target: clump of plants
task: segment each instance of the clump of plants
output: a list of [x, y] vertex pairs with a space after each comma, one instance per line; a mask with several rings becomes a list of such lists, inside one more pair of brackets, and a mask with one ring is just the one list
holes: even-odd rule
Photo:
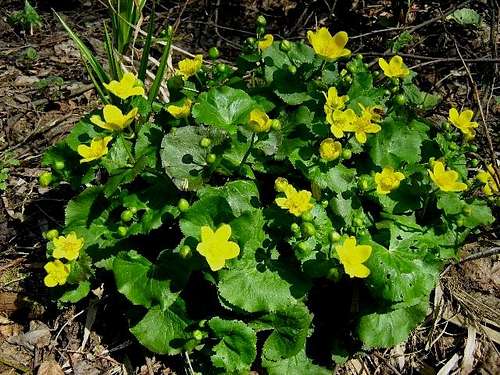
[[34, 7], [30, 4], [28, 0], [25, 0], [23, 10], [16, 11], [9, 15], [8, 20], [13, 26], [18, 26], [31, 33], [29, 35], [33, 35], [34, 30], [42, 26], [42, 20], [40, 16]]
[[[415, 84], [415, 75], [397, 54], [370, 67], [360, 55], [352, 56], [345, 31], [331, 35], [327, 28], [307, 31], [307, 41], [278, 41], [265, 32], [265, 18], [258, 17], [256, 37], [247, 39], [244, 50], [232, 66], [217, 62], [218, 50], [210, 48], [209, 61], [201, 54], [178, 61], [175, 71], [164, 74], [173, 32], [169, 28], [161, 38], [166, 44], [153, 83], [144, 83], [152, 37], [149, 33], [139, 67], [124, 69], [113, 52], [113, 34], [106, 39], [110, 69], [107, 73], [81, 43], [82, 54], [102, 100], [102, 106], [80, 120], [65, 139], [46, 152], [42, 162], [52, 169], [41, 177], [42, 184], [69, 183], [77, 192], [66, 208], [64, 229], [46, 232], [48, 261], [44, 281], [61, 301], [74, 303], [86, 297], [91, 289], [101, 284], [104, 274], [112, 273], [117, 291], [130, 302], [130, 332], [151, 352], [173, 355], [188, 352], [196, 370], [205, 373], [247, 373], [251, 368], [264, 369], [270, 374], [329, 374], [328, 368], [359, 348], [390, 347], [403, 341], [427, 316], [430, 294], [444, 265], [457, 258], [457, 251], [468, 237], [495, 220], [488, 205], [498, 194], [498, 178], [492, 165], [477, 169], [472, 141], [478, 126], [471, 110], [450, 109], [448, 121], [431, 125], [422, 115], [436, 107], [440, 97], [420, 90]], [[158, 91], [166, 76], [170, 101], [158, 100]]]

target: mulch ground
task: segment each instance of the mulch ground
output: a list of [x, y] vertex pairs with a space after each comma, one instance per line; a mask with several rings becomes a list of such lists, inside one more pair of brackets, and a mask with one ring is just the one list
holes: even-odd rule
[[[106, 287], [96, 290], [94, 298], [71, 307], [56, 306], [41, 283], [44, 259], [43, 231], [62, 225], [64, 207], [72, 193], [65, 188], [43, 189], [38, 186], [37, 177], [41, 171], [42, 152], [66, 134], [82, 115], [99, 105], [76, 48], [54, 18], [51, 8], [57, 10], [94, 50], [97, 56], [103, 56], [101, 32], [107, 13], [104, 0], [58, 1], [36, 1], [44, 24], [31, 35], [7, 23], [8, 15], [22, 7], [22, 0], [3, 0], [0, 10], [0, 170], [8, 168], [7, 188], [0, 191], [0, 375], [24, 373], [53, 374], [158, 374], [183, 373], [186, 364], [183, 360], [153, 355], [140, 347], [126, 329], [126, 322], [121, 320], [120, 308], [109, 297]], [[322, 24], [333, 30], [346, 30], [351, 37], [350, 46], [354, 53], [362, 52], [369, 63], [390, 48], [390, 42], [407, 30], [414, 38], [402, 51], [404, 58], [418, 74], [421, 88], [439, 93], [444, 99], [429, 121], [437, 122], [446, 116], [450, 105], [484, 110], [478, 140], [478, 157], [487, 161], [494, 155], [498, 159], [500, 97], [498, 84], [499, 6], [496, 1], [413, 1], [408, 9], [406, 1], [258, 0], [235, 1], [234, 0], [159, 1], [157, 31], [179, 20], [175, 45], [190, 53], [202, 53], [215, 44], [220, 48], [223, 58], [230, 61], [238, 52], [245, 38], [253, 34], [256, 14], [265, 13], [269, 24], [268, 30], [278, 38], [303, 38], [306, 30]], [[444, 272], [432, 300], [433, 311], [406, 343], [390, 350], [361, 353], [335, 370], [347, 374], [496, 374], [500, 372], [498, 349], [500, 342], [500, 269], [497, 252], [490, 250], [499, 244], [497, 227], [472, 239], [462, 252], [466, 260], [451, 266]], [[464, 27], [444, 19], [457, 7], [459, 2], [479, 11], [483, 21], [478, 28]]]

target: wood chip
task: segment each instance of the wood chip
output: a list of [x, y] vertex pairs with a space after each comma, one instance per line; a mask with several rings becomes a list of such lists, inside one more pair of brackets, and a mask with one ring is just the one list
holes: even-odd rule
[[43, 362], [40, 366], [38, 370], [37, 375], [64, 375], [64, 373], [62, 369], [58, 363], [52, 359]]

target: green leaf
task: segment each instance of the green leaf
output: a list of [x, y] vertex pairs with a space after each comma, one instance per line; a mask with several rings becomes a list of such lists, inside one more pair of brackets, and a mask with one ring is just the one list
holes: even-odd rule
[[211, 357], [212, 362], [215, 367], [222, 368], [229, 373], [248, 374], [250, 368], [256, 357], [256, 349], [257, 339], [255, 331], [241, 321], [235, 320], [225, 320], [218, 318], [212, 318], [208, 323], [214, 334], [220, 341], [213, 349], [214, 353]]
[[428, 110], [432, 109], [438, 105], [442, 98], [436, 94], [427, 93], [422, 91], [414, 84], [410, 83], [411, 84], [404, 84], [403, 87], [404, 92], [408, 99], [410, 103], [414, 105], [418, 108], [424, 110]]
[[437, 207], [441, 209], [448, 215], [455, 215], [461, 213], [465, 205], [464, 201], [460, 199], [459, 195], [455, 193], [440, 193], [438, 197]]
[[75, 289], [67, 291], [59, 298], [59, 302], [60, 301], [64, 303], [76, 303], [84, 298], [88, 295], [90, 291], [91, 285], [89, 281], [81, 281]]
[[80, 236], [84, 238], [86, 247], [99, 242], [100, 237], [109, 231], [106, 222], [109, 213], [107, 209], [108, 205], [106, 200], [103, 195], [101, 187], [90, 187], [85, 190], [79, 195], [71, 200], [66, 207], [65, 216], [65, 232], [68, 233], [74, 231]]
[[293, 298], [290, 293], [290, 285], [277, 274], [269, 270], [261, 272], [250, 262], [244, 263], [240, 261], [237, 268], [220, 271], [220, 280], [218, 286], [219, 293], [222, 298], [230, 304], [249, 312], [270, 311], [274, 310], [281, 305], [294, 302]]
[[234, 218], [231, 208], [225, 198], [219, 195], [210, 195], [195, 202], [190, 208], [182, 217], [179, 224], [182, 232], [186, 236], [190, 236], [200, 240], [200, 235], [201, 227], [207, 225], [214, 229], [223, 223], [229, 224]]
[[199, 143], [204, 136], [200, 134], [199, 127], [187, 126], [188, 127], [175, 128], [163, 138], [160, 154], [161, 154], [162, 165], [177, 187], [182, 190], [197, 190], [202, 186], [203, 182], [202, 171], [206, 163], [206, 150], [201, 147]]
[[137, 139], [135, 143], [134, 153], [136, 160], [145, 157], [146, 159], [146, 164], [148, 167], [155, 168], [157, 163], [158, 157], [158, 150], [160, 149], [163, 136], [163, 132], [160, 126], [155, 124], [150, 123], [146, 123], [141, 126], [137, 134]]
[[246, 122], [249, 112], [255, 107], [255, 103], [249, 95], [245, 91], [224, 86], [217, 88], [213, 88], [199, 95], [197, 103], [193, 106], [192, 115], [199, 123], [216, 126], [228, 131], [230, 133], [236, 133], [238, 125]]
[[201, 199], [210, 196], [217, 196], [224, 197], [227, 201], [234, 215], [238, 216], [245, 212], [256, 210], [259, 206], [259, 193], [257, 187], [254, 182], [250, 181], [237, 180], [228, 183], [222, 187], [208, 187], [200, 190], [199, 195]]
[[128, 230], [128, 235], [143, 234], [148, 234], [151, 230], [159, 228], [162, 224], [170, 221], [179, 215], [179, 211], [176, 206], [178, 199], [176, 188], [172, 185], [171, 181], [165, 178], [158, 177], [150, 180], [151, 185], [143, 190], [122, 196], [123, 205], [128, 208], [135, 208], [139, 210], [138, 214], [139, 220], [131, 224]]
[[355, 181], [356, 170], [348, 168], [341, 164], [339, 164], [333, 167], [329, 167], [321, 165], [315, 166], [309, 170], [309, 178], [322, 189], [330, 189], [337, 193], [342, 193], [354, 187]]
[[397, 169], [401, 163], [405, 162], [411, 164], [421, 161], [421, 147], [423, 142], [427, 137], [428, 126], [418, 121], [414, 120], [409, 123], [403, 119], [391, 117], [387, 117], [382, 124], [382, 130], [367, 141], [370, 146], [369, 154], [372, 160], [377, 166], [384, 167], [391, 166]]
[[385, 100], [384, 97], [384, 88], [377, 88], [373, 86], [373, 78], [370, 72], [366, 70], [361, 60], [356, 60], [356, 59], [348, 64], [355, 64], [350, 67], [355, 71], [353, 74], [353, 82], [347, 94], [350, 100], [349, 101], [348, 107], [352, 109], [358, 114], [360, 111], [359, 102], [365, 106], [383, 106]]
[[267, 370], [268, 375], [302, 375], [306, 374], [323, 375], [331, 375], [331, 371], [314, 364], [306, 355], [304, 349], [294, 356], [289, 358], [276, 361], [274, 361], [263, 358], [262, 363]]
[[[178, 264], [169, 264], [164, 262], [156, 266], [147, 259], [136, 252], [132, 250], [127, 252], [121, 252], [114, 258], [112, 271], [113, 271], [118, 291], [127, 297], [127, 299], [135, 305], [141, 305], [148, 308], [158, 303], [163, 311], [176, 301], [179, 291], [179, 285], [174, 286], [171, 279], [173, 275], [172, 272], [178, 270]], [[176, 272], [177, 276], [180, 273]]]
[[330, 200], [329, 205], [333, 213], [337, 216], [341, 226], [353, 226], [353, 219], [363, 212], [359, 198], [355, 195], [348, 193], [343, 194], [339, 194], [335, 197]]
[[456, 9], [452, 14], [447, 17], [447, 19], [451, 19], [463, 26], [479, 26], [481, 22], [481, 16], [475, 10], [468, 8]]
[[[372, 242], [372, 254], [365, 264], [370, 270], [370, 274], [366, 281], [367, 286], [375, 297], [391, 303], [406, 303], [411, 304], [429, 294], [435, 286], [441, 267], [441, 263], [431, 257], [425, 258], [426, 248], [418, 248], [418, 239], [424, 233], [415, 231], [410, 233], [399, 230], [394, 232], [390, 235], [395, 238], [394, 242], [400, 241], [395, 248], [387, 249], [380, 245]], [[404, 238], [405, 235], [412, 238]]]
[[191, 336], [186, 329], [191, 322], [186, 316], [184, 302], [178, 299], [174, 304], [165, 310], [162, 310], [160, 306], [155, 306], [148, 310], [145, 316], [134, 326], [130, 328], [131, 333], [136, 337], [141, 344], [151, 351], [160, 354], [167, 354], [172, 355], [180, 353], [184, 344]]
[[392, 45], [392, 53], [396, 53], [400, 50], [408, 45], [413, 41], [413, 37], [411, 33], [407, 31], [403, 31], [394, 41]]
[[362, 316], [358, 325], [358, 333], [359, 337], [367, 348], [385, 348], [392, 347], [402, 342], [407, 339], [411, 331], [419, 325], [423, 321], [427, 314], [428, 305], [428, 301], [423, 301], [413, 306], [401, 308], [384, 312], [378, 312]]
[[281, 98], [286, 104], [293, 105], [298, 105], [303, 103], [313, 98], [307, 93], [307, 88], [304, 82], [297, 75], [293, 75], [287, 71], [283, 70], [276, 70], [273, 75], [273, 86], [275, 94]]
[[495, 218], [492, 214], [491, 210], [488, 206], [486, 202], [478, 199], [475, 199], [472, 203], [467, 206], [471, 211], [470, 215], [465, 215], [464, 220], [464, 226], [468, 228], [474, 228], [481, 225], [488, 225], [492, 224], [495, 220]]
[[299, 67], [304, 64], [309, 64], [313, 63], [315, 57], [315, 53], [313, 49], [305, 43], [302, 42], [292, 43], [289, 53], [288, 51], [288, 56], [291, 61], [293, 61], [295, 66]]
[[[237, 240], [241, 246], [245, 246], [246, 242], [253, 241], [257, 243], [254, 247], [258, 246], [263, 240], [264, 236], [262, 228], [264, 220], [260, 211], [255, 207], [259, 205], [259, 194], [257, 189], [255, 183], [247, 181], [233, 181], [219, 188], [211, 187], [207, 187], [199, 192], [200, 199], [191, 206], [189, 210], [185, 213], [180, 221], [180, 226], [184, 235], [193, 237], [199, 240], [200, 236], [201, 227], [205, 225], [215, 228], [224, 223], [228, 224], [232, 227], [233, 233], [233, 238]], [[253, 231], [248, 231], [245, 225], [255, 228]]]
[[274, 330], [264, 343], [263, 350], [263, 356], [268, 360], [276, 361], [285, 358], [291, 357], [299, 353], [305, 346], [312, 318], [306, 306], [301, 304], [282, 306], [282, 308], [262, 318], [266, 322], [272, 326]]
[[132, 168], [126, 167], [113, 170], [114, 174], [110, 176], [104, 187], [104, 193], [107, 198], [111, 197], [119, 188], [124, 186], [134, 181], [144, 170], [145, 166], [146, 167], [147, 159], [145, 155], [136, 160], [136, 161]]

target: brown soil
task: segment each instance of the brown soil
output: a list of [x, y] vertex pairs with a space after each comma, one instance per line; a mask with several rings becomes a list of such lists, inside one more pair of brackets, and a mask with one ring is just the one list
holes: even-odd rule
[[[7, 20], [10, 13], [21, 8], [21, 0], [3, 0], [0, 10], [0, 169], [11, 160], [19, 161], [10, 170], [6, 191], [0, 190], [0, 375], [24, 373], [53, 374], [71, 373], [78, 374], [169, 374], [173, 368], [180, 374], [186, 365], [182, 360], [154, 355], [141, 348], [127, 331], [120, 310], [127, 307], [110, 304], [107, 289], [96, 290], [92, 299], [72, 307], [61, 307], [54, 304], [41, 282], [44, 248], [43, 231], [62, 225], [64, 207], [71, 193], [63, 188], [51, 190], [39, 188], [37, 181], [43, 151], [67, 133], [80, 116], [99, 105], [76, 48], [54, 18], [51, 7], [65, 16], [69, 23], [92, 47], [98, 56], [102, 56], [101, 33], [102, 23], [106, 16], [105, 1], [94, 0], [37, 2], [44, 24], [31, 35], [10, 25]], [[190, 1], [160, 1], [158, 27], [180, 20], [175, 44], [188, 52], [203, 52], [213, 45], [219, 46], [223, 57], [229, 60], [235, 55], [246, 37], [253, 33], [255, 16], [260, 12], [267, 16], [270, 31], [278, 38], [297, 39], [317, 24], [346, 30], [351, 37], [351, 50], [364, 53], [369, 62], [388, 48], [388, 41], [403, 32], [390, 27], [412, 27], [413, 40], [404, 51], [411, 66], [417, 71], [422, 88], [439, 92], [444, 98], [435, 115], [436, 120], [446, 115], [450, 104], [478, 109], [472, 85], [478, 87], [491, 139], [499, 141], [498, 64], [488, 60], [497, 59], [499, 7], [495, 1], [471, 2], [470, 6], [479, 11], [483, 22], [479, 28], [467, 28], [442, 20], [441, 16], [460, 2], [448, 1], [412, 1], [410, 9], [393, 6], [406, 1], [256, 0], [236, 1], [192, 0]], [[341, 374], [434, 374], [449, 364], [451, 373], [495, 374], [500, 372], [498, 349], [500, 342], [500, 271], [497, 254], [452, 265], [445, 271], [434, 297], [433, 310], [426, 321], [407, 342], [391, 350], [363, 353], [338, 368]], [[498, 245], [498, 233], [493, 230], [478, 235], [463, 251], [465, 256], [480, 253]], [[481, 158], [489, 159], [485, 132], [482, 128], [477, 141]], [[470, 80], [457, 52], [458, 47], [465, 59], [485, 58], [484, 62], [468, 62], [474, 83]], [[29, 59], [29, 48], [36, 50], [37, 59]], [[494, 147], [498, 158], [498, 142]]]

